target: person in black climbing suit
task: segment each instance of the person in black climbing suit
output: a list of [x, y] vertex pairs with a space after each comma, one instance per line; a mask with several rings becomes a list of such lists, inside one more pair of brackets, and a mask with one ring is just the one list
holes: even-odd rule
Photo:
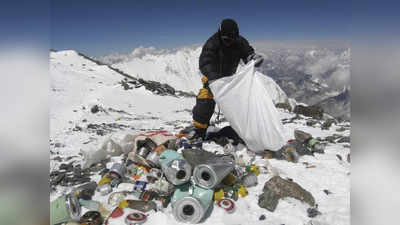
[[233, 75], [235, 73], [241, 58], [245, 64], [251, 60], [255, 60], [255, 66], [258, 67], [262, 64], [264, 58], [260, 55], [255, 53], [253, 47], [249, 45], [248, 41], [239, 34], [239, 29], [237, 23], [232, 19], [224, 19], [221, 23], [217, 32], [211, 36], [203, 46], [201, 54], [199, 58], [199, 69], [203, 75], [202, 78], [203, 88], [200, 89], [196, 99], [196, 104], [193, 109], [193, 124], [195, 132], [195, 137], [200, 137], [204, 138], [210, 120], [214, 112], [215, 106], [215, 102], [213, 99], [213, 95], [208, 87], [208, 83], [220, 78]]

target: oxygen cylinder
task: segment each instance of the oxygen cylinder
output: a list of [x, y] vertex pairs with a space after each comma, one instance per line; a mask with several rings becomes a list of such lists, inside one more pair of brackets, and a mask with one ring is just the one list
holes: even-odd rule
[[161, 165], [161, 168], [164, 173], [166, 177], [172, 184], [176, 185], [180, 185], [185, 183], [188, 182], [191, 176], [191, 172], [192, 168], [191, 166], [180, 154], [173, 150], [166, 150], [160, 155], [160, 159], [159, 161]]
[[193, 177], [196, 184], [201, 187], [208, 189], [213, 188], [217, 185], [221, 183], [221, 182], [228, 174], [234, 170], [235, 163], [233, 158], [229, 156], [224, 156], [222, 157], [216, 157], [206, 161], [206, 162], [198, 165], [194, 168]]
[[53, 225], [70, 221], [70, 220], [77, 221], [80, 219], [81, 207], [77, 198], [77, 197], [70, 194], [66, 195], [64, 195], [59, 197], [50, 203], [50, 224]]
[[208, 209], [212, 203], [213, 194], [213, 190], [209, 189], [205, 189], [197, 186], [188, 184], [184, 184], [177, 187], [172, 197], [171, 202], [174, 216], [177, 221], [189, 223], [198, 223], [202, 220]]

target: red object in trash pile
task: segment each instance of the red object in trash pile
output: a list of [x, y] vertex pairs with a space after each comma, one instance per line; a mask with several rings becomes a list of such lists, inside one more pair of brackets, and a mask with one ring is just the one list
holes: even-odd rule
[[110, 216], [112, 218], [117, 218], [123, 215], [124, 213], [124, 212], [121, 208], [117, 207], [113, 210], [113, 211]]
[[291, 139], [287, 141], [288, 144], [292, 144], [296, 142], [296, 139]]
[[174, 135], [168, 132], [169, 131], [161, 130], [155, 130], [153, 131], [148, 131], [145, 133], [140, 134], [137, 136], [142, 136], [149, 137], [159, 134], [161, 134], [165, 136], [172, 136]]

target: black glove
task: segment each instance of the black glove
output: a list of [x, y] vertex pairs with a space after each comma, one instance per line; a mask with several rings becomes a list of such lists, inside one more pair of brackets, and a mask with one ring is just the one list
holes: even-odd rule
[[249, 60], [254, 60], [255, 62], [255, 67], [259, 67], [263, 62], [264, 58], [262, 57], [264, 56], [254, 53], [250, 55], [249, 55], [247, 59], [247, 62], [251, 61]]

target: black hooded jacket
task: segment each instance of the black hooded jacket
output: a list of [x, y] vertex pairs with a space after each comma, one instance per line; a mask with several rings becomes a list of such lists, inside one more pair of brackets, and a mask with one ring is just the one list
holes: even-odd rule
[[247, 64], [247, 57], [254, 53], [254, 49], [251, 47], [246, 39], [239, 35], [239, 37], [232, 45], [228, 47], [223, 44], [218, 31], [212, 36], [210, 37], [204, 45], [199, 59], [199, 68], [202, 74], [206, 76], [209, 80], [213, 80], [232, 75], [235, 73], [240, 60], [241, 59]]

